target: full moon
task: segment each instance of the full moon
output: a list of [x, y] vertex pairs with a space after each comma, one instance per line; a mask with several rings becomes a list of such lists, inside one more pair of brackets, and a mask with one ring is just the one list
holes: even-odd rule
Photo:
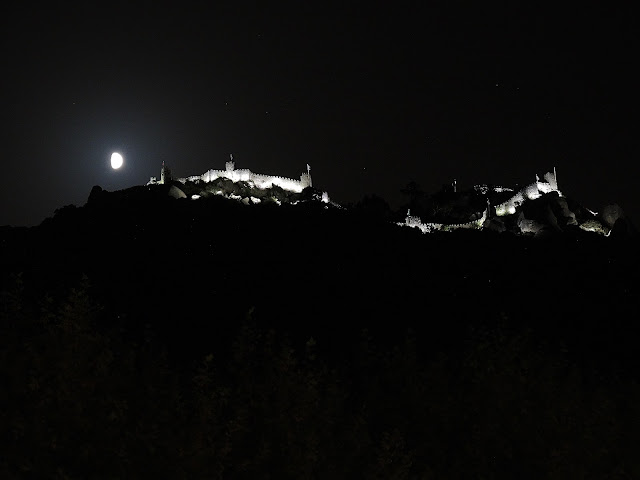
[[114, 152], [111, 156], [111, 165], [113, 169], [119, 169], [123, 164], [123, 156], [118, 153]]

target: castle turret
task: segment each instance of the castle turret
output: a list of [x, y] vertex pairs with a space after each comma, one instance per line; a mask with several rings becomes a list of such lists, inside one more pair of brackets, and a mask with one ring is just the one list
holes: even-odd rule
[[233, 156], [234, 155], [230, 154], [230, 160], [226, 162], [225, 167], [226, 172], [233, 172], [235, 168], [235, 164], [233, 160]]
[[549, 172], [544, 175], [544, 179], [550, 184], [552, 189], [557, 191], [558, 189], [557, 177], [556, 173], [556, 169], [554, 166], [553, 172]]
[[307, 166], [307, 173], [302, 173], [300, 179], [301, 185], [303, 189], [307, 187], [312, 187], [312, 181], [310, 173], [311, 168], [308, 163]]
[[160, 181], [157, 183], [164, 184], [172, 179], [171, 175], [171, 171], [165, 164], [163, 160], [161, 171]]

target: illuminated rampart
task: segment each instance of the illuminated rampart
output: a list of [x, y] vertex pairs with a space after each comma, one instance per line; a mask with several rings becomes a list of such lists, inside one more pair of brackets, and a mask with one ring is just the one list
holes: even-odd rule
[[278, 176], [254, 173], [247, 169], [235, 169], [235, 165], [233, 161], [226, 162], [226, 170], [220, 170], [212, 169], [200, 175], [176, 179], [184, 184], [187, 181], [208, 183], [219, 178], [226, 178], [234, 182], [243, 181], [252, 184], [255, 188], [265, 189], [277, 186], [285, 190], [300, 193], [304, 188], [312, 186], [310, 171], [306, 173], [302, 173], [299, 180]]

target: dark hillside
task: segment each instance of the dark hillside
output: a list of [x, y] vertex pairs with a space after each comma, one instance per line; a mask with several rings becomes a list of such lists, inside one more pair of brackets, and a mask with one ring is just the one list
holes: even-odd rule
[[366, 327], [386, 338], [409, 327], [427, 330], [435, 342], [453, 342], [467, 326], [507, 317], [519, 328], [530, 327], [556, 341], [573, 344], [581, 351], [596, 341], [610, 362], [620, 356], [634, 362], [627, 328], [636, 331], [632, 323], [619, 331], [610, 331], [611, 323], [634, 312], [639, 267], [635, 240], [605, 238], [579, 231], [543, 240], [489, 232], [463, 231], [426, 235], [363, 215], [314, 202], [295, 205], [246, 205], [215, 196], [194, 201], [168, 198], [163, 187], [138, 187], [117, 193], [94, 191], [86, 207], [66, 207], [35, 229], [5, 232], [3, 255], [8, 272], [21, 272], [34, 295], [54, 294], [70, 287], [84, 274], [109, 314], [128, 318], [129, 326], [151, 323], [173, 343], [195, 354], [210, 343], [209, 336], [232, 331], [248, 311], [264, 328], [282, 328], [300, 337], [325, 336], [330, 343], [349, 338]]
[[[462, 477], [478, 471], [497, 478], [533, 478], [583, 468], [578, 460], [598, 447], [589, 440], [594, 434], [608, 447], [589, 462], [589, 472], [638, 472], [637, 460], [623, 449], [637, 439], [638, 370], [637, 346], [640, 334], [636, 316], [640, 260], [635, 237], [607, 238], [575, 229], [540, 239], [482, 230], [427, 234], [380, 220], [361, 209], [343, 209], [317, 202], [247, 205], [215, 196], [194, 200], [169, 198], [165, 186], [107, 193], [95, 187], [85, 207], [65, 207], [36, 228], [2, 230], [3, 354], [10, 387], [2, 402], [10, 442], [58, 442], [67, 456], [80, 440], [90, 448], [81, 457], [60, 457], [48, 443], [41, 458], [16, 450], [0, 466], [13, 475], [56, 466], [72, 476], [86, 476], [101, 454], [119, 445], [126, 456], [100, 467], [115, 474], [138, 470], [147, 463], [181, 477], [221, 472], [248, 478], [267, 470], [277, 476], [349, 477], [364, 472], [377, 478]], [[16, 413], [23, 402], [30, 416], [28, 421]], [[76, 398], [87, 410], [80, 414], [71, 407]], [[80, 425], [56, 426], [78, 415]], [[146, 435], [143, 447], [128, 439]], [[56, 402], [63, 402], [55, 416], [48, 413]]]

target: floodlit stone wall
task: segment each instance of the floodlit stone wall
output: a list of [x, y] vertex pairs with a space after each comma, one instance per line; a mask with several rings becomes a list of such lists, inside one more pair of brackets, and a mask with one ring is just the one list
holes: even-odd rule
[[464, 223], [443, 225], [442, 230], [449, 231], [460, 229], [481, 229], [488, 217], [489, 213], [488, 207], [483, 213], [483, 215], [479, 219]]
[[201, 181], [207, 183], [213, 181], [218, 178], [227, 178], [235, 182], [242, 181], [252, 183], [255, 187], [263, 189], [270, 188], [275, 185], [289, 191], [300, 193], [304, 188], [312, 186], [311, 177], [309, 173], [303, 173], [299, 180], [278, 176], [253, 173], [248, 169], [235, 169], [234, 162], [227, 162], [225, 170], [221, 170], [211, 169], [201, 175], [178, 179], [181, 182], [190, 181], [194, 182]]
[[481, 229], [489, 215], [489, 209], [486, 208], [481, 218], [468, 222], [457, 224], [423, 223], [419, 217], [412, 216], [408, 213], [404, 223], [399, 222], [398, 225], [411, 227], [420, 229], [423, 233], [430, 233], [436, 231], [451, 231], [461, 229]]
[[524, 187], [506, 201], [500, 204], [495, 207], [496, 215], [501, 216], [510, 215], [516, 213], [516, 209], [527, 200], [533, 200], [538, 198], [547, 193], [556, 192], [560, 195], [562, 195], [558, 189], [556, 176], [555, 172], [549, 172], [544, 175], [544, 181], [541, 181], [536, 174], [536, 181]]

